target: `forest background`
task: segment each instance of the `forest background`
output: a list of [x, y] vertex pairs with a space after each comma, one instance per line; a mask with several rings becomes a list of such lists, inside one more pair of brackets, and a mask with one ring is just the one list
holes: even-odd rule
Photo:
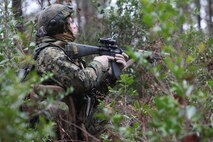
[[[137, 141], [167, 141], [196, 142], [201, 141], [208, 142], [213, 141], [213, 41], [213, 1], [211, 0], [99, 0], [73, 0], [72, 3], [76, 11], [76, 21], [78, 25], [80, 36], [76, 42], [86, 44], [97, 45], [99, 37], [109, 37], [116, 35], [118, 44], [136, 61], [134, 65], [127, 69], [122, 75], [116, 86], [110, 89], [110, 93], [100, 105], [101, 113], [96, 116], [100, 119], [106, 120], [110, 123], [106, 126], [106, 131], [101, 136], [102, 141], [124, 141], [128, 142]], [[33, 62], [30, 55], [35, 47], [35, 18], [37, 13], [44, 7], [53, 3], [70, 3], [72, 0], [1, 0], [0, 11], [0, 103], [0, 142], [15, 141], [44, 141], [48, 139], [48, 136], [54, 136], [53, 127], [53, 122], [46, 122], [43, 118], [35, 130], [28, 127], [28, 114], [19, 111], [20, 106], [23, 102], [23, 98], [31, 91], [31, 85], [39, 82], [47, 77], [39, 78], [35, 73], [27, 82], [20, 82], [20, 78], [17, 75], [17, 71], [27, 64]], [[156, 62], [150, 63], [143, 57], [134, 52], [138, 49], [159, 52], [165, 52], [170, 54], [161, 60]], [[55, 99], [49, 99], [49, 103], [53, 103]]]

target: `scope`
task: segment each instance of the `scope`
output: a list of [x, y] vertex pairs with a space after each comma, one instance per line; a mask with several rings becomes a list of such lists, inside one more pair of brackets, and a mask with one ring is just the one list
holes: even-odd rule
[[115, 45], [116, 44], [116, 40], [115, 40], [111, 38], [100, 38], [99, 41], [101, 44], [106, 44]]

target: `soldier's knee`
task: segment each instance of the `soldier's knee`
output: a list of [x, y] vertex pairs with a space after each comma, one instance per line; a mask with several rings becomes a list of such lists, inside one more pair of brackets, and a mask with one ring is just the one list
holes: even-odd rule
[[42, 101], [39, 105], [39, 110], [42, 110], [43, 112], [43, 113], [47, 119], [54, 120], [58, 118], [59, 116], [64, 117], [67, 115], [68, 115], [69, 111], [69, 108], [68, 107], [64, 102], [60, 101], [56, 101], [53, 103], [47, 103], [46, 101]]

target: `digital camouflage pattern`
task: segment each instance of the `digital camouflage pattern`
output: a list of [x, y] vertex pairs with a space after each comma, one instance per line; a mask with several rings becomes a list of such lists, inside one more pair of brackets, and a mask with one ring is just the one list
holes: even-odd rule
[[[47, 110], [46, 114], [53, 115], [53, 119], [56, 118], [57, 126], [60, 126], [58, 131], [60, 131], [62, 127], [65, 131], [65, 133], [61, 132], [59, 139], [62, 139], [63, 135], [68, 135], [67, 140], [86, 140], [88, 136], [85, 132], [89, 132], [93, 134], [97, 133], [94, 123], [92, 125], [93, 118], [92, 116], [94, 112], [93, 108], [97, 106], [98, 102], [97, 99], [101, 96], [105, 96], [100, 93], [103, 88], [107, 90], [107, 84], [103, 81], [107, 80], [108, 72], [108, 68], [104, 68], [100, 62], [96, 61], [92, 61], [88, 66], [84, 68], [81, 60], [74, 60], [67, 56], [64, 46], [57, 46], [53, 43], [57, 43], [57, 40], [50, 37], [44, 37], [40, 39], [37, 47], [34, 51], [35, 67], [36, 71], [40, 74], [53, 73], [53, 77], [49, 80], [47, 82], [43, 82], [43, 84], [48, 85], [57, 85], [61, 86], [65, 90], [71, 87], [74, 87], [74, 92], [67, 96], [56, 104], [52, 106], [53, 109]], [[68, 112], [60, 109], [58, 103], [66, 103], [69, 109]], [[67, 42], [59, 41], [65, 43], [61, 45], [66, 45]], [[97, 88], [101, 88], [101, 91], [96, 90]], [[86, 100], [89, 98], [90, 101]], [[56, 112], [61, 112], [61, 114]], [[38, 109], [41, 110], [42, 108]]]
[[[52, 45], [53, 46], [50, 45], [41, 50], [36, 60], [36, 70], [41, 73], [46, 73], [50, 72], [54, 74], [53, 78], [59, 82], [59, 85], [63, 85], [63, 87], [68, 88], [73, 87], [76, 93], [77, 92], [78, 93], [85, 92], [97, 86], [100, 82], [108, 73], [107, 72], [108, 68], [103, 68], [102, 64], [96, 61], [92, 61], [86, 68], [82, 68], [81, 63], [78, 61], [74, 61], [74, 62], [68, 57], [64, 51], [57, 47]], [[35, 51], [42, 47], [43, 44], [53, 42], [53, 41], [45, 39], [43, 39], [43, 42], [38, 47]]]
[[[68, 24], [66, 20], [67, 16], [69, 17], [72, 12], [70, 8], [66, 6], [56, 4], [49, 7], [42, 11], [38, 18], [37, 40], [37, 47], [34, 51], [35, 69], [40, 75], [50, 73], [54, 74], [52, 77], [42, 83], [37, 92], [35, 86], [33, 90], [32, 96], [37, 96], [38, 92], [44, 87], [48, 90], [52, 90], [52, 92], [60, 92], [60, 90], [66, 91], [68, 88], [73, 87], [74, 91], [61, 100], [57, 100], [57, 102], [50, 107], [45, 113], [49, 115], [56, 123], [56, 128], [57, 140], [72, 141], [82, 140], [85, 141], [95, 141], [93, 140], [89, 140], [88, 136], [88, 132], [92, 134], [96, 134], [102, 131], [97, 131], [94, 125], [98, 125], [93, 118], [93, 114], [98, 103], [98, 99], [104, 98], [105, 95], [108, 91], [108, 86], [111, 82], [108, 82], [109, 75], [108, 73], [109, 67], [104, 67], [100, 62], [96, 61], [92, 61], [88, 66], [84, 67], [82, 59], [75, 59], [75, 60], [68, 56], [65, 47], [67, 41], [74, 41], [74, 37], [72, 31], [69, 31]], [[46, 109], [46, 100], [44, 99], [34, 100], [35, 97], [31, 97], [36, 103], [39, 107], [35, 106], [35, 110], [40, 112], [41, 110]], [[48, 23], [54, 18], [56, 21], [65, 20], [65, 24], [60, 22], [59, 27], [51, 29], [48, 34]], [[50, 88], [51, 85], [57, 85], [57, 87]], [[54, 95], [53, 93], [47, 94], [47, 96]], [[57, 28], [61, 28], [62, 25], [63, 29], [62, 31]], [[58, 90], [58, 87], [61, 87], [62, 88]], [[57, 88], [56, 91], [53, 89]], [[60, 32], [55, 32], [58, 30]], [[54, 35], [52, 31], [54, 31]]]
[[37, 34], [36, 32], [37, 37], [42, 37], [47, 36], [47, 35], [55, 38], [56, 39], [62, 40], [65, 41], [74, 41], [75, 37], [69, 27], [70, 22], [69, 17], [73, 17], [72, 16], [74, 12], [72, 6], [69, 5], [53, 4], [51, 5], [40, 12], [37, 18]]
[[49, 21], [53, 19], [54, 17], [60, 13], [62, 13], [65, 18], [71, 15], [74, 11], [70, 7], [59, 4], [54, 4], [41, 11], [41, 12], [38, 17], [37, 26], [37, 28], [40, 28], [42, 26], [46, 27], [49, 23]]

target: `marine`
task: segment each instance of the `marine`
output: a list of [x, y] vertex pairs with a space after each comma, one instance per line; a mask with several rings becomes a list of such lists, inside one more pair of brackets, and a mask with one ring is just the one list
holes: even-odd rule
[[[41, 77], [51, 72], [52, 76], [40, 84], [34, 86], [33, 91], [30, 96], [31, 100], [40, 102], [34, 113], [44, 109], [45, 116], [55, 121], [56, 125], [57, 140], [68, 140], [66, 141], [77, 140], [94, 141], [90, 134], [95, 134], [96, 129], [93, 126], [93, 116], [92, 115], [98, 104], [98, 99], [100, 96], [104, 98], [108, 91], [108, 86], [114, 83], [116, 79], [112, 79], [110, 61], [115, 60], [121, 69], [125, 67], [128, 57], [125, 53], [121, 55], [116, 55], [113, 57], [104, 55], [95, 57], [88, 65], [80, 58], [78, 59], [74, 59], [67, 55], [67, 42], [73, 42], [77, 36], [78, 31], [74, 19], [73, 14], [74, 12], [72, 6], [58, 4], [54, 4], [44, 9], [38, 16], [37, 24], [36, 43], [37, 46], [34, 51], [33, 56], [35, 63], [35, 69]], [[47, 108], [45, 99], [49, 96], [56, 96], [61, 93], [68, 92], [70, 88], [74, 90], [64, 97], [58, 100], [53, 104]], [[41, 90], [45, 93], [42, 98], [38, 95]]]

